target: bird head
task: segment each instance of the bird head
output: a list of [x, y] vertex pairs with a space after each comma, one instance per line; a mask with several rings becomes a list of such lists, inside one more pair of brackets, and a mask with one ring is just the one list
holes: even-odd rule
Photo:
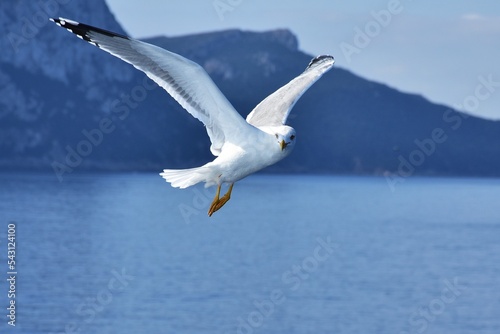
[[283, 126], [276, 128], [275, 135], [277, 141], [281, 150], [281, 151], [289, 153], [293, 148], [295, 144], [295, 140], [296, 136], [295, 130], [291, 127], [284, 125]]

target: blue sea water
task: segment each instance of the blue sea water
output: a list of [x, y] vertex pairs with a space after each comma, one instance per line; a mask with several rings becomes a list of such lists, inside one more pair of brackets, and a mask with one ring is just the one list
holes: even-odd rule
[[[252, 176], [236, 184], [230, 202], [210, 218], [205, 215], [215, 190], [199, 187], [183, 190], [173, 189], [156, 174], [102, 174], [74, 175], [59, 183], [54, 175], [32, 174], [0, 174], [0, 332], [35, 333], [388, 333], [500, 333], [500, 179], [409, 178], [392, 192], [384, 178], [323, 176]], [[8, 305], [7, 231], [9, 222], [16, 224], [16, 329], [7, 324]]]

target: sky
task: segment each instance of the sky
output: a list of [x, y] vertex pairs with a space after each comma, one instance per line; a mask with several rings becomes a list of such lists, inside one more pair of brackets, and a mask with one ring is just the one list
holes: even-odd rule
[[118, 21], [132, 37], [143, 38], [161, 35], [174, 36], [236, 28], [245, 30], [260, 31], [287, 28], [298, 36], [300, 50], [312, 55], [331, 54], [336, 58], [336, 66], [347, 69], [364, 78], [386, 84], [401, 91], [421, 95], [433, 102], [444, 104], [480, 117], [500, 120], [500, 0], [458, 0], [454, 1], [406, 0], [360, 0], [356, 1], [336, 0], [288, 0], [283, 2], [264, 0], [150, 0], [135, 1], [107, 0], [108, 5]]

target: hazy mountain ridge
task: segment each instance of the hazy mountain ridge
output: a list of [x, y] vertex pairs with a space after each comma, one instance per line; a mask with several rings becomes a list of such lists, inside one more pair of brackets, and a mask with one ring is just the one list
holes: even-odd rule
[[[0, 167], [12, 169], [37, 169], [50, 171], [55, 168], [66, 173], [88, 169], [149, 170], [196, 166], [213, 159], [208, 148], [210, 144], [204, 128], [164, 92], [131, 66], [83, 42], [47, 20], [46, 24], [36, 17], [62, 16], [121, 33], [125, 33], [102, 0], [84, 2], [55, 0], [52, 8], [42, 8], [39, 2], [22, 1], [0, 3], [0, 28], [8, 32], [0, 41], [0, 47], [5, 50], [0, 56]], [[397, 176], [420, 174], [461, 175], [500, 175], [500, 122], [488, 121], [460, 114], [444, 106], [433, 104], [419, 96], [403, 93], [382, 84], [368, 81], [340, 68], [334, 68], [312, 87], [295, 106], [288, 122], [297, 129], [297, 144], [294, 154], [267, 171], [380, 174], [390, 172]], [[154, 37], [148, 41], [192, 59], [203, 66], [235, 107], [244, 117], [264, 98], [303, 71], [312, 57], [298, 50], [298, 40], [290, 31], [281, 29], [262, 33], [233, 30], [178, 37]]]

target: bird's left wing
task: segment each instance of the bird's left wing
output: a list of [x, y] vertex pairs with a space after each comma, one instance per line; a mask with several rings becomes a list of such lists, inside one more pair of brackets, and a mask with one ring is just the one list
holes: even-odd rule
[[237, 136], [245, 128], [250, 127], [228, 101], [201, 66], [179, 55], [150, 44], [98, 28], [63, 18], [52, 19], [52, 21], [90, 43], [132, 65], [143, 72], [165, 90], [186, 110], [205, 125], [212, 144], [211, 152], [217, 156], [225, 142], [233, 136]]
[[312, 59], [305, 71], [301, 74], [269, 96], [256, 106], [245, 120], [250, 124], [257, 127], [264, 126], [277, 126], [284, 125], [291, 110], [297, 101], [311, 85], [315, 83], [319, 78], [333, 66], [334, 62], [334, 57], [327, 55], [323, 55]]

